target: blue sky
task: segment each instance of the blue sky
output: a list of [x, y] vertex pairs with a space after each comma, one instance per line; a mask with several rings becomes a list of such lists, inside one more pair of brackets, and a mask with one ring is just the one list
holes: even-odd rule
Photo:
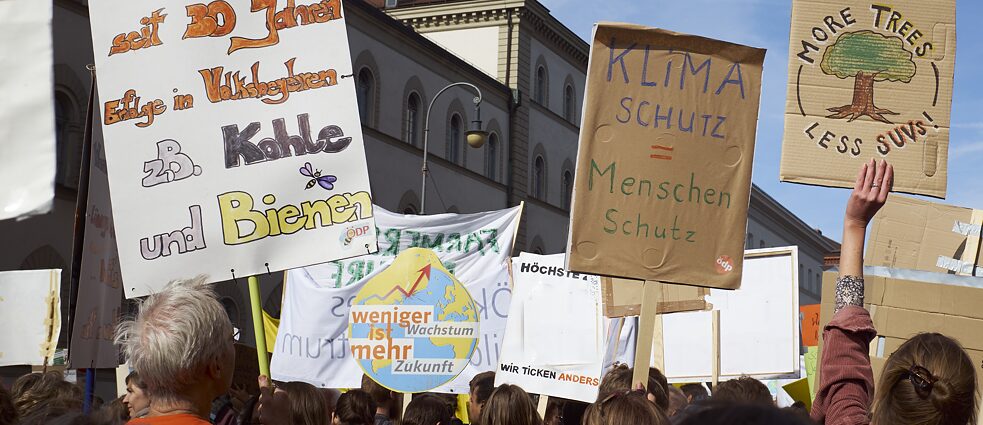
[[[826, 235], [840, 241], [843, 211], [849, 190], [782, 183], [778, 181], [786, 89], [791, 0], [693, 0], [677, 1], [651, 0], [647, 1], [617, 0], [590, 1], [584, 0], [540, 0], [556, 18], [585, 40], [589, 39], [593, 23], [599, 21], [616, 21], [634, 23], [704, 36], [767, 49], [763, 80], [753, 175], [754, 182], [811, 226], [818, 228]], [[983, 81], [976, 80], [983, 65], [983, 26], [977, 21], [983, 14], [983, 0], [958, 0], [957, 5], [957, 50], [949, 154], [949, 177], [946, 203], [983, 209], [982, 173], [973, 171], [983, 166], [983, 118], [978, 112], [983, 110]]]

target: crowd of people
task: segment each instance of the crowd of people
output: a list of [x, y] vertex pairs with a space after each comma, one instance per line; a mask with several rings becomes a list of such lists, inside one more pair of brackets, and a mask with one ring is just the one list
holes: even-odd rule
[[[956, 340], [934, 332], [915, 335], [889, 357], [876, 387], [867, 348], [876, 334], [869, 313], [864, 309], [863, 246], [867, 225], [886, 200], [893, 180], [893, 168], [885, 162], [870, 161], [861, 168], [846, 208], [840, 270], [835, 290], [835, 314], [825, 328], [816, 397], [809, 413], [801, 403], [780, 410], [765, 384], [748, 376], [719, 383], [713, 389], [699, 383], [671, 386], [662, 372], [651, 367], [646, 384], [632, 385], [633, 370], [626, 365], [615, 365], [603, 375], [595, 403], [586, 403], [550, 397], [541, 416], [538, 397], [516, 385], [495, 385], [495, 372], [480, 373], [471, 380], [466, 420], [473, 425], [562, 425], [775, 424], [976, 425], [979, 402], [976, 367]], [[386, 425], [462, 425], [455, 395], [431, 393], [408, 395], [396, 393], [364, 376], [361, 388], [344, 391], [318, 388], [304, 382], [276, 382], [263, 375], [258, 378], [259, 393], [252, 395], [230, 389], [235, 365], [232, 324], [212, 290], [202, 278], [174, 283], [141, 302], [136, 317], [121, 324], [116, 338], [134, 370], [126, 379], [126, 395], [84, 413], [80, 387], [66, 381], [59, 372], [34, 373], [20, 377], [8, 390], [0, 386], [0, 424], [74, 424], [193, 425], [197, 424]]]

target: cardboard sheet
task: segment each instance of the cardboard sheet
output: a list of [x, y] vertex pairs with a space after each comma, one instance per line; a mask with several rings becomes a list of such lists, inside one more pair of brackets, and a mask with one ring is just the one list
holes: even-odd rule
[[50, 270], [21, 270], [0, 272], [0, 321], [6, 325], [0, 328], [0, 366], [51, 364], [61, 329], [60, 305], [61, 269]]
[[601, 282], [604, 316], [612, 318], [619, 317], [638, 316], [641, 311], [643, 284], [659, 286], [661, 299], [657, 307], [657, 313], [662, 314], [689, 311], [709, 310], [712, 306], [705, 299], [710, 292], [710, 288], [665, 283], [618, 278], [602, 277]]
[[983, 211], [931, 202], [900, 196], [892, 196], [874, 219], [871, 228], [865, 260], [868, 265], [964, 275], [983, 276], [980, 258], [980, 231], [983, 224]]
[[894, 164], [895, 176], [894, 190], [943, 198], [946, 194], [948, 147], [956, 41], [955, 24], [955, 0], [899, 0], [883, 3], [855, 0], [794, 0], [791, 23], [785, 127], [780, 175], [782, 181], [852, 189], [859, 164], [872, 158], [885, 159]]
[[602, 23], [595, 27], [589, 64], [572, 205], [567, 267], [575, 271], [625, 278], [732, 289], [740, 286], [752, 164], [764, 50], [721, 41], [635, 25]]

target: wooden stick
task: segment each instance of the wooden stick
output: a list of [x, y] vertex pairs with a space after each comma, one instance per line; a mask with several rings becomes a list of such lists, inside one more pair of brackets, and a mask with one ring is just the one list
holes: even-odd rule
[[714, 390], [719, 382], [720, 368], [720, 310], [713, 310], [712, 313], [712, 373], [711, 380]]
[[412, 393], [402, 393], [402, 398], [401, 417], [405, 417], [405, 413], [408, 406], [412, 400]]
[[637, 337], [632, 384], [633, 389], [639, 385], [647, 386], [656, 321], [658, 304], [661, 292], [659, 285], [655, 282], [646, 281], [643, 286], [643, 297], [639, 319], [639, 325]]
[[665, 349], [663, 327], [663, 314], [657, 314], [655, 320], [652, 347], [652, 362], [651, 367], [654, 367], [665, 373]]
[[269, 357], [266, 345], [265, 334], [260, 297], [259, 285], [256, 276], [249, 276], [247, 280], [248, 284], [253, 321], [258, 363], [260, 374], [268, 377], [272, 380], [269, 369]]
[[545, 420], [546, 416], [546, 412], [548, 405], [549, 396], [541, 394], [538, 401], [537, 410], [541, 418]]

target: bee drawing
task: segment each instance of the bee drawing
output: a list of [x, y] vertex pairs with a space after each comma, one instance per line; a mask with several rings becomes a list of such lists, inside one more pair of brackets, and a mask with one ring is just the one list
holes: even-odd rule
[[311, 178], [306, 185], [305, 190], [314, 187], [316, 183], [326, 190], [332, 190], [334, 187], [333, 183], [337, 181], [337, 177], [333, 175], [326, 175], [322, 176], [320, 170], [314, 170], [311, 164], [308, 161], [303, 167], [299, 169], [300, 174]]

